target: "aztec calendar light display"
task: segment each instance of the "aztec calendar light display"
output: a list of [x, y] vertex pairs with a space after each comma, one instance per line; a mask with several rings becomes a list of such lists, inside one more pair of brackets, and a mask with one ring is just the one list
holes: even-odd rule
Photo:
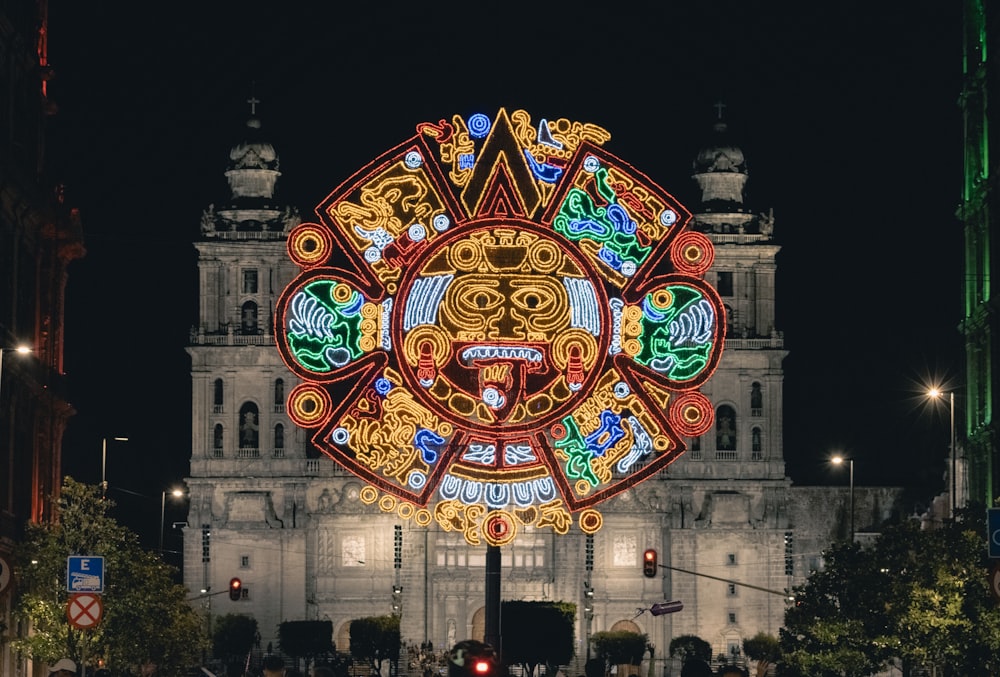
[[[703, 279], [715, 253], [706, 236], [686, 229], [690, 214], [670, 195], [634, 168], [601, 148], [611, 135], [599, 126], [562, 119], [533, 122], [527, 112], [500, 110], [494, 118], [479, 114], [417, 125], [416, 135], [356, 172], [317, 208], [320, 223], [304, 223], [290, 233], [287, 251], [302, 271], [283, 291], [277, 305], [278, 349], [289, 368], [304, 381], [289, 394], [287, 411], [296, 424], [312, 430], [315, 445], [366, 483], [360, 500], [419, 524], [462, 532], [469, 544], [507, 545], [524, 525], [567, 533], [574, 521], [588, 534], [602, 527], [599, 503], [662, 470], [685, 450], [682, 438], [701, 435], [713, 425], [713, 406], [697, 388], [712, 374], [722, 354], [725, 316], [719, 295]], [[330, 266], [343, 253], [353, 270]]]

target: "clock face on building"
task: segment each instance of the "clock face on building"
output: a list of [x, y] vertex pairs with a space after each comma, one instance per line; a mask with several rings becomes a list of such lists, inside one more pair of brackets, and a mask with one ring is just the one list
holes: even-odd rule
[[[686, 230], [689, 212], [645, 176], [601, 148], [610, 135], [598, 126], [564, 120], [532, 122], [526, 111], [500, 111], [492, 118], [479, 114], [418, 125], [416, 136], [377, 158], [334, 191], [317, 209], [321, 222], [302, 224], [289, 235], [289, 255], [303, 270], [282, 293], [277, 308], [278, 347], [287, 365], [305, 382], [290, 393], [288, 411], [297, 424], [312, 429], [316, 446], [366, 482], [359, 499], [418, 522], [463, 532], [470, 543], [506, 544], [523, 524], [566, 532], [574, 520], [588, 533], [600, 528], [599, 503], [664, 468], [684, 451], [682, 438], [703, 434], [712, 424], [712, 406], [698, 390], [720, 360], [725, 313], [718, 294], [702, 280], [714, 254], [706, 236]], [[350, 265], [332, 265], [345, 255]]]

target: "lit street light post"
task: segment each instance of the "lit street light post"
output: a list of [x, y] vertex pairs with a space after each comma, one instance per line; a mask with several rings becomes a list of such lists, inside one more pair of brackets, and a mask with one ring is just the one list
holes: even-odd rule
[[159, 530], [159, 547], [158, 551], [162, 558], [163, 548], [163, 541], [165, 526], [165, 508], [166, 498], [168, 493], [175, 498], [182, 498], [185, 494], [183, 490], [179, 488], [175, 488], [171, 490], [161, 492], [161, 516]]
[[[14, 484], [15, 472], [14, 465], [15, 454], [10, 452], [8, 463], [7, 474], [8, 478], [6, 482], [8, 495], [14, 495]], [[6, 352], [14, 352], [22, 355], [27, 354], [32, 352], [31, 348], [26, 345], [19, 345], [12, 350], [0, 348], [0, 385], [2, 385], [3, 363], [3, 357]]]
[[854, 470], [853, 472], [854, 460], [851, 458], [845, 458], [838, 455], [831, 458], [831, 462], [836, 465], [840, 465], [846, 461], [849, 465], [849, 499], [850, 521], [850, 534], [851, 542], [854, 542], [855, 532], [855, 519], [854, 515], [855, 511], [854, 500]]
[[[950, 446], [950, 500], [949, 504], [950, 510], [950, 516], [953, 520], [955, 516], [956, 505], [958, 497], [957, 493], [956, 462], [955, 416], [954, 401], [954, 391], [949, 392]], [[935, 387], [930, 389], [927, 394], [932, 399], [941, 399], [944, 394], [941, 390]]]
[[32, 352], [31, 348], [25, 345], [20, 345], [12, 349], [6, 349], [0, 348], [0, 385], [2, 385], [3, 361], [3, 357], [6, 352], [15, 352], [19, 354], [27, 354]]
[[[102, 498], [106, 498], [108, 483], [106, 479], [107, 442], [109, 438], [105, 437], [102, 440], [102, 451], [101, 474], [101, 478]], [[112, 441], [128, 441], [128, 437], [113, 437]]]

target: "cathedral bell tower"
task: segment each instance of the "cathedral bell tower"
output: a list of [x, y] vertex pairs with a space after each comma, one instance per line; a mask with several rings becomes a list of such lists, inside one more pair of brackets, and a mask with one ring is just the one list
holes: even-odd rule
[[[264, 137], [254, 98], [250, 100], [253, 109], [239, 140], [230, 150], [225, 174], [229, 196], [203, 211], [199, 238], [195, 243], [199, 281], [198, 325], [192, 329], [187, 351], [191, 359], [192, 397], [192, 441], [189, 479], [190, 509], [184, 543], [184, 579], [192, 592], [202, 591], [203, 605], [210, 614], [240, 613], [256, 617], [262, 633], [271, 634], [283, 618], [305, 618], [305, 482], [310, 471], [304, 433], [291, 423], [285, 412], [286, 396], [296, 381], [281, 361], [274, 342], [274, 310], [278, 294], [298, 271], [285, 254], [287, 233], [301, 222], [297, 210], [278, 200], [279, 159], [275, 148]], [[218, 595], [234, 577], [242, 581], [238, 599]], [[271, 585], [281, 590], [281, 595], [264, 594]]]
[[784, 479], [782, 436], [783, 339], [775, 324], [775, 259], [780, 247], [773, 241], [774, 213], [754, 214], [745, 201], [749, 173], [746, 155], [733, 139], [719, 103], [719, 113], [706, 142], [698, 152], [693, 163], [693, 177], [701, 194], [692, 204], [694, 230], [704, 233], [715, 246], [715, 260], [706, 277], [721, 295], [727, 314], [726, 352], [705, 393], [717, 404], [715, 429], [692, 441], [685, 470], [695, 476], [712, 472], [734, 478]]

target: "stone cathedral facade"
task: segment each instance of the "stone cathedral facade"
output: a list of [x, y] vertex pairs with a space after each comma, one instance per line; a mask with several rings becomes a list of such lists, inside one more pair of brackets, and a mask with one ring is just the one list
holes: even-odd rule
[[[226, 202], [206, 208], [198, 241], [199, 321], [190, 336], [193, 435], [189, 478], [190, 510], [184, 536], [184, 578], [209, 622], [227, 612], [253, 615], [259, 623], [262, 650], [277, 649], [277, 625], [285, 620], [332, 620], [337, 648], [347, 650], [351, 619], [398, 612], [403, 638], [411, 646], [431, 641], [438, 650], [484, 633], [485, 547], [470, 547], [460, 534], [419, 527], [358, 500], [364, 484], [314, 449], [286, 415], [286, 396], [296, 383], [274, 347], [274, 312], [277, 296], [298, 271], [286, 255], [286, 234], [301, 221], [298, 210], [276, 199], [280, 160], [256, 118], [250, 118], [244, 141], [231, 148], [226, 175], [231, 193]], [[782, 434], [784, 337], [775, 325], [776, 242], [772, 215], [754, 213], [743, 201], [748, 174], [742, 150], [729, 142], [725, 123], [719, 121], [693, 166], [701, 201], [692, 205], [694, 228], [712, 239], [717, 257], [707, 276], [726, 304], [728, 333], [723, 361], [703, 390], [717, 408], [714, 430], [688, 442], [688, 451], [664, 472], [603, 504], [604, 526], [590, 537], [575, 529], [565, 536], [527, 530], [502, 549], [502, 599], [576, 602], [578, 675], [590, 632], [628, 628], [648, 635], [661, 661], [672, 637], [693, 633], [712, 643], [714, 654], [738, 655], [743, 639], [762, 631], [777, 635], [787, 603], [787, 591], [821, 563], [821, 551], [834, 539], [847, 536], [847, 487], [793, 487], [785, 472]], [[892, 490], [865, 490], [855, 494], [857, 532], [886, 518], [894, 507]], [[684, 609], [658, 618], [636, 610], [664, 600], [681, 600]], [[661, 574], [650, 579], [641, 572], [645, 550], [656, 550]], [[242, 581], [240, 600], [231, 600], [227, 588], [232, 577]]]

